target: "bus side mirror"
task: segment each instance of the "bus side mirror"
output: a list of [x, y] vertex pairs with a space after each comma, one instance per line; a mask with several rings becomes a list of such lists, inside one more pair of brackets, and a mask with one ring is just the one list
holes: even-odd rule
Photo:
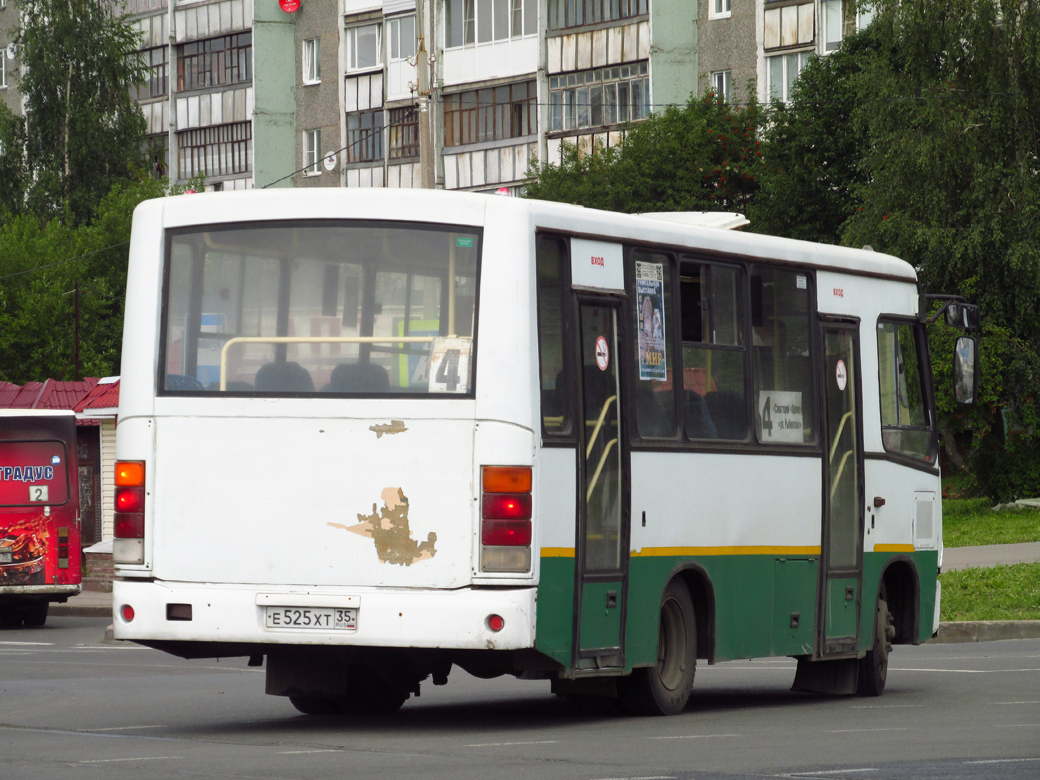
[[961, 404], [969, 405], [974, 403], [978, 395], [980, 368], [977, 358], [977, 342], [973, 337], [962, 336], [957, 339], [954, 352], [953, 367], [953, 380], [955, 400]]
[[947, 325], [966, 331], [975, 330], [979, 327], [980, 319], [980, 313], [978, 305], [958, 302], [952, 302], [947, 305], [945, 312]]

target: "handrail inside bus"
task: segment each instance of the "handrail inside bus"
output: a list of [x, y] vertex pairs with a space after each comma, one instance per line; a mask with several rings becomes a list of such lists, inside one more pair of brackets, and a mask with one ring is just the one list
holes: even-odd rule
[[853, 416], [854, 412], [850, 409], [842, 418], [832, 444], [828, 459], [828, 462], [832, 462], [844, 427], [849, 418]]
[[850, 449], [844, 453], [834, 477], [832, 483], [829, 496], [829, 500], [832, 501], [844, 469], [848, 460], [853, 454], [853, 450]]
[[615, 438], [608, 441], [601, 456], [587, 490], [586, 501], [589, 501], [596, 486], [603, 467], [612, 447], [617, 443], [618, 439]]
[[233, 345], [241, 343], [262, 343], [279, 344], [304, 343], [432, 343], [435, 337], [429, 336], [368, 336], [329, 337], [323, 336], [299, 337], [234, 337], [226, 341], [221, 351], [220, 370], [220, 391], [226, 391], [227, 357], [229, 348]]
[[[617, 394], [609, 397], [604, 403], [595, 426], [589, 439], [587, 447], [586, 458], [590, 457], [594, 445], [604, 421], [606, 415], [609, 408], [610, 404], [617, 400]], [[589, 423], [586, 420], [586, 425]]]

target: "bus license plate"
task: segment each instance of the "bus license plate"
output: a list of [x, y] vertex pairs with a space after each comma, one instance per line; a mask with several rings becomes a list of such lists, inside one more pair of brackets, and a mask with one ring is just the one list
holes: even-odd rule
[[13, 551], [10, 549], [0, 549], [0, 564], [11, 564], [13, 561]]
[[284, 629], [346, 630], [353, 631], [357, 629], [357, 608], [290, 607], [268, 606], [265, 609], [265, 623], [267, 628]]

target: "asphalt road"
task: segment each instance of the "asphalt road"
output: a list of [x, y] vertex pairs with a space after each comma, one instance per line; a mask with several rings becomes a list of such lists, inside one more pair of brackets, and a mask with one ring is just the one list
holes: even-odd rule
[[789, 693], [795, 664], [786, 658], [699, 666], [692, 705], [682, 717], [627, 719], [605, 706], [583, 711], [550, 695], [547, 682], [477, 680], [456, 669], [445, 687], [424, 684], [421, 698], [409, 701], [395, 717], [365, 718], [299, 716], [286, 699], [265, 696], [263, 671], [246, 667], [245, 659], [188, 662], [131, 645], [102, 644], [106, 619], [52, 618], [42, 630], [0, 630], [0, 779], [9, 780], [64, 778], [221, 778], [422, 778], [426, 780], [483, 780], [502, 777], [564, 780], [811, 777], [850, 780], [885, 778], [993, 778], [1022, 780], [1040, 778], [1040, 639], [895, 648], [887, 691], [879, 700]]

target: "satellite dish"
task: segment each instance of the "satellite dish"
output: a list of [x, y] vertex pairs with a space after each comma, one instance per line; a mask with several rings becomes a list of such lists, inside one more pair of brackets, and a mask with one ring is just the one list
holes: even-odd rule
[[6, 55], [7, 59], [12, 60], [16, 57], [16, 44], [10, 43], [6, 49]]
[[336, 165], [337, 161], [335, 153], [328, 153], [323, 159], [323, 164], [326, 171], [333, 171]]

